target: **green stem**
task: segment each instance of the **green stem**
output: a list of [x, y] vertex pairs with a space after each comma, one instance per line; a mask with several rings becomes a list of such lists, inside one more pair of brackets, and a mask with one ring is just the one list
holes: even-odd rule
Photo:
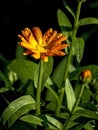
[[59, 92], [59, 104], [57, 106], [56, 112], [54, 113], [59, 114], [60, 112], [60, 110], [61, 108], [64, 95], [64, 87], [62, 87]]
[[86, 85], [87, 84], [82, 84], [81, 89], [81, 90], [78, 97], [76, 101], [70, 114], [69, 117], [64, 124], [63, 130], [67, 130], [69, 122], [70, 122], [72, 115], [73, 114], [74, 114], [77, 107], [78, 106], [82, 96], [84, 89]]
[[45, 87], [53, 94], [53, 95], [56, 99], [58, 104], [59, 104], [59, 98], [58, 94], [54, 91], [52, 87], [47, 84], [46, 85]]
[[[76, 18], [75, 16], [74, 26], [72, 34], [73, 34], [72, 37], [72, 41], [70, 47], [70, 49], [68, 55], [66, 65], [66, 67], [64, 79], [65, 81], [68, 75], [69, 66], [71, 62], [72, 58], [72, 52], [73, 50], [75, 37], [77, 32], [78, 26], [78, 22], [80, 13], [81, 7], [82, 2], [79, 2], [77, 7]], [[60, 93], [60, 97], [59, 95], [60, 99], [60, 107], [58, 104], [57, 109], [58, 110], [56, 110], [59, 115], [61, 107], [61, 106], [63, 99], [64, 94]], [[62, 90], [62, 87], [61, 88]]]
[[87, 84], [82, 84], [80, 93], [77, 99], [75, 104], [74, 105], [71, 113], [73, 114], [75, 111], [81, 99], [84, 89], [86, 85]]
[[79, 2], [77, 8], [76, 16], [74, 22], [74, 26], [73, 31], [72, 35], [73, 33], [72, 37], [72, 41], [70, 47], [70, 49], [68, 55], [66, 67], [64, 80], [65, 79], [66, 80], [68, 74], [69, 64], [71, 63], [72, 55], [73, 48], [74, 44], [74, 40], [77, 32], [78, 26], [78, 22], [80, 13], [81, 7], [82, 2]]
[[[73, 30], [72, 41], [70, 47], [70, 49], [67, 62], [66, 67], [65, 76], [65, 80], [66, 80], [68, 73], [68, 69], [70, 62], [71, 64], [72, 54], [74, 43], [74, 42], [78, 28], [78, 23], [81, 9], [82, 1], [80, 1], [79, 3], [78, 1], [76, 16], [74, 22], [74, 26]], [[71, 118], [71, 116], [74, 112], [79, 103], [84, 89], [84, 85], [83, 85], [80, 92], [79, 97], [78, 97], [76, 102], [73, 108], [69, 117], [64, 124], [63, 130], [67, 130], [67, 128]]]
[[2, 93], [1, 95], [3, 99], [4, 99], [8, 106], [10, 103], [5, 97]]
[[41, 84], [42, 86], [42, 82], [43, 68], [43, 62], [44, 61], [40, 60], [39, 69], [39, 75], [38, 80], [38, 84], [36, 92], [36, 101], [37, 103], [36, 114], [41, 114], [41, 108], [40, 110], [41, 100], [41, 86], [42, 88]]

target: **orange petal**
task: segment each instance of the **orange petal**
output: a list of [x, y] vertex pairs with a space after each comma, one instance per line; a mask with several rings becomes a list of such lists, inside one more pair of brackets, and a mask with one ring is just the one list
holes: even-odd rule
[[49, 44], [53, 41], [56, 36], [57, 32], [58, 31], [53, 31], [53, 32], [49, 38], [48, 43]]
[[27, 51], [23, 53], [23, 55], [27, 55], [32, 54], [32, 51], [31, 50], [27, 50]]
[[30, 56], [34, 57], [36, 59], [40, 59], [40, 53], [35, 53]]
[[45, 54], [48, 56], [64, 56], [65, 54], [65, 52], [61, 51], [56, 51], [52, 50], [50, 51], [49, 51]]
[[33, 27], [32, 30], [32, 32], [35, 38], [39, 44], [42, 44], [42, 33], [39, 27]]
[[61, 42], [66, 40], [68, 38], [65, 36], [61, 36], [61, 37], [54, 39], [54, 41], [52, 42], [57, 43], [61, 43]]
[[53, 51], [57, 50], [61, 50], [67, 47], [68, 46], [70, 45], [67, 44], [59, 44], [54, 46], [53, 47], [52, 45], [51, 50], [55, 50]]
[[26, 29], [22, 30], [22, 34], [27, 40], [29, 35], [31, 33], [32, 33], [30, 29], [28, 28], [24, 28]]
[[43, 36], [43, 42], [44, 44], [48, 42], [51, 35], [53, 31], [53, 29], [51, 28], [47, 30]]
[[45, 56], [47, 55], [43, 53], [41, 56], [41, 60], [42, 58], [44, 62], [48, 62], [48, 56]]

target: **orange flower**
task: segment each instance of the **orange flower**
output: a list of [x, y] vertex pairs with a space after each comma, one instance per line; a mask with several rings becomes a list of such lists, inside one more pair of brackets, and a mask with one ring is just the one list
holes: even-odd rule
[[84, 83], [89, 83], [90, 82], [92, 78], [92, 74], [90, 70], [87, 69], [83, 71], [80, 73], [80, 81], [82, 81]]
[[57, 31], [53, 31], [53, 29], [52, 28], [48, 29], [44, 35], [42, 35], [42, 33], [39, 27], [33, 27], [31, 31], [29, 28], [25, 28], [22, 32], [22, 35], [19, 34], [18, 36], [20, 39], [19, 45], [28, 50], [22, 54], [26, 55], [30, 55], [29, 54], [36, 59], [43, 59], [46, 63], [48, 60], [48, 56], [64, 56], [65, 54], [65, 52], [61, 51], [63, 49], [67, 47], [69, 45], [67, 44], [63, 44], [62, 42], [66, 40], [66, 36], [65, 36], [61, 33], [57, 33]]

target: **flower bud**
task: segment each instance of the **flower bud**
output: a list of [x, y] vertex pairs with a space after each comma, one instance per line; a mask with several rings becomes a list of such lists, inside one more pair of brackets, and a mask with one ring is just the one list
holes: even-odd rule
[[80, 81], [83, 83], [90, 83], [91, 79], [92, 79], [92, 75], [90, 70], [87, 69], [87, 70], [82, 71], [80, 74]]

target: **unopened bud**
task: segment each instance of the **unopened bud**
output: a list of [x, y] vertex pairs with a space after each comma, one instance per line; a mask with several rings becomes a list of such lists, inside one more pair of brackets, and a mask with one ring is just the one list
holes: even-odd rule
[[82, 83], [90, 83], [91, 79], [92, 79], [92, 75], [90, 70], [87, 69], [87, 70], [82, 71], [80, 74], [80, 81], [82, 81]]

